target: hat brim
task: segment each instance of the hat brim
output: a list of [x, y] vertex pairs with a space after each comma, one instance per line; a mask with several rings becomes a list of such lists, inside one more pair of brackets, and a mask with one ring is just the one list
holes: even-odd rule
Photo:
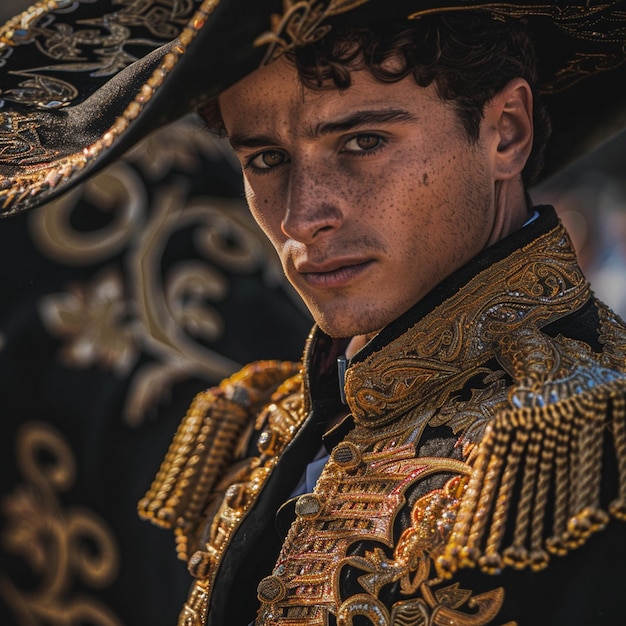
[[380, 19], [416, 19], [425, 14], [439, 11], [486, 10], [496, 17], [524, 19], [534, 33], [540, 61], [540, 84], [554, 128], [542, 177], [555, 172], [626, 125], [626, 0], [598, 3], [579, 1], [544, 4], [519, 1], [505, 3], [369, 0], [220, 0], [151, 0], [140, 3], [123, 0], [46, 0], [11, 20], [0, 32], [0, 71], [2, 75], [0, 119], [0, 215], [8, 215], [46, 203], [113, 160], [153, 130], [180, 117], [291, 47], [302, 45], [321, 35], [336, 21], [363, 23]]

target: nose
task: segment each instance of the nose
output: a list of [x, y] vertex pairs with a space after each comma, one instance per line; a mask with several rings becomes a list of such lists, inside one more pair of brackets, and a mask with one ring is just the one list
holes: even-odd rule
[[338, 229], [343, 222], [344, 217], [339, 201], [340, 188], [336, 179], [324, 164], [306, 162], [298, 163], [293, 162], [291, 166], [286, 209], [281, 225], [283, 233], [288, 237], [305, 244], [312, 243], [323, 235]]

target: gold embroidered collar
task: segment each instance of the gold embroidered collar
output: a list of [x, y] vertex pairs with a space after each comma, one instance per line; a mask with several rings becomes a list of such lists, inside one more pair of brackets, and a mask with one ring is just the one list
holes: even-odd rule
[[[407, 330], [363, 359], [351, 365], [346, 374], [345, 385], [349, 405], [357, 424], [375, 428], [396, 419], [418, 403], [433, 409], [443, 406], [451, 392], [463, 388], [463, 382], [483, 364], [493, 358], [503, 337], [524, 327], [540, 328], [580, 308], [590, 297], [590, 288], [578, 265], [569, 237], [550, 209], [546, 209], [536, 222], [525, 228], [530, 232], [511, 236], [526, 236], [526, 243], [472, 275], [467, 284], [435, 306]], [[484, 267], [486, 258], [497, 256], [499, 251], [497, 245], [447, 281], [448, 287], [477, 266]], [[511, 241], [503, 240], [500, 247], [510, 246]], [[541, 228], [544, 233], [528, 241]], [[395, 325], [407, 324], [404, 319]]]

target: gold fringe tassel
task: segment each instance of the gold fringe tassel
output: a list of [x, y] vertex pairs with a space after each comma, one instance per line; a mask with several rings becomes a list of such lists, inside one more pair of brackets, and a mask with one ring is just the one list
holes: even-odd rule
[[236, 449], [245, 430], [254, 419], [258, 410], [280, 383], [298, 372], [299, 367], [296, 363], [276, 361], [261, 361], [247, 366], [216, 387], [197, 394], [179, 427], [150, 489], [137, 506], [140, 517], [166, 529], [174, 529], [176, 536], [178, 558], [188, 560], [190, 542], [194, 541], [200, 520], [210, 498], [211, 492], [234, 457]]
[[[584, 543], [591, 534], [604, 528], [611, 516], [626, 521], [626, 382], [618, 380], [546, 406], [519, 409], [498, 415], [480, 443], [458, 515], [445, 551], [437, 561], [437, 568], [441, 576], [448, 577], [461, 567], [478, 567], [488, 573], [495, 574], [505, 566], [540, 570], [548, 564], [551, 555], [562, 555]], [[601, 509], [600, 497], [604, 440], [607, 431], [611, 433], [617, 462], [619, 485], [617, 497], [611, 502], [608, 513]]]

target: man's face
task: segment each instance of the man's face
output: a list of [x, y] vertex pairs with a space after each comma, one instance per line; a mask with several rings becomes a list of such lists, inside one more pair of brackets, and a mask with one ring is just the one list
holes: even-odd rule
[[484, 121], [479, 140], [471, 146], [451, 104], [437, 97], [434, 87], [420, 88], [411, 76], [390, 85], [376, 81], [366, 70], [353, 73], [353, 86], [343, 91], [333, 89], [314, 91], [303, 87], [293, 66], [281, 59], [245, 78], [221, 96], [219, 102], [225, 127], [243, 169], [247, 199], [252, 213], [280, 255], [285, 274], [304, 300], [319, 326], [331, 336], [346, 337], [377, 332], [406, 311], [442, 280], [487, 245], [495, 219], [492, 156], [496, 140]]

